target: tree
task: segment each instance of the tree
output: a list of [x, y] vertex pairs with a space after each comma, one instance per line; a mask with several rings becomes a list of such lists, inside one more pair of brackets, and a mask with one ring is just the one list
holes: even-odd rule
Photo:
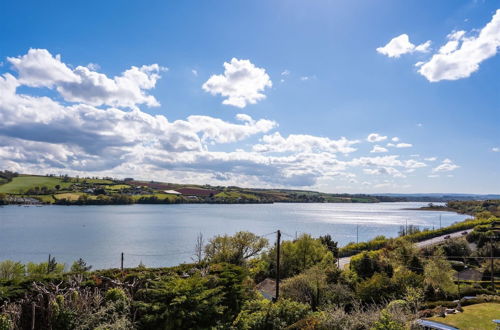
[[[332, 264], [334, 260], [333, 254], [329, 250], [319, 239], [315, 239], [308, 234], [302, 234], [299, 238], [293, 241], [284, 241], [281, 245], [281, 277], [284, 278], [293, 276], [309, 268], [322, 262]], [[266, 256], [268, 262], [270, 266], [270, 275], [275, 277], [276, 261], [276, 249], [274, 246]]]
[[80, 273], [82, 273], [90, 271], [92, 267], [91, 265], [87, 265], [87, 263], [81, 258], [80, 258], [72, 264], [71, 268], [71, 272]]
[[329, 274], [331, 271], [319, 265], [316, 265], [301, 273], [283, 281], [280, 292], [283, 298], [288, 298], [298, 302], [310, 305], [312, 310], [315, 311], [322, 306], [340, 302], [338, 298], [342, 296], [344, 303], [348, 303], [350, 299], [349, 294], [345, 292], [345, 288], [341, 285], [337, 285], [329, 282], [330, 278]]
[[204, 240], [202, 232], [197, 235], [195, 246], [193, 260], [198, 264], [199, 264], [203, 261], [204, 257]]
[[451, 293], [453, 293], [456, 289], [453, 276], [454, 272], [450, 264], [447, 260], [442, 257], [442, 252], [438, 253], [435, 257], [429, 259], [426, 263], [424, 267], [424, 283], [428, 292], [432, 295], [437, 298], [447, 297]]
[[0, 279], [5, 280], [13, 280], [18, 279], [24, 276], [25, 272], [25, 268], [23, 264], [19, 262], [15, 262], [10, 260], [6, 260], [2, 262], [0, 262]]
[[322, 244], [324, 244], [333, 255], [336, 258], [338, 258], [338, 253], [339, 251], [338, 246], [338, 242], [334, 241], [333, 241], [332, 237], [328, 234], [326, 235], [318, 237]]
[[358, 295], [361, 300], [366, 303], [379, 303], [394, 297], [393, 290], [393, 286], [389, 277], [384, 273], [375, 273], [372, 277], [362, 282], [358, 285], [357, 292]]
[[211, 239], [205, 247], [205, 254], [208, 260], [213, 263], [222, 262], [226, 262], [238, 265], [243, 265], [247, 259], [257, 256], [268, 244], [268, 240], [260, 237], [252, 233], [244, 231], [240, 231], [233, 236], [226, 235], [222, 236], [217, 236]]
[[350, 269], [355, 272], [361, 277], [365, 279], [371, 277], [377, 272], [384, 272], [391, 276], [393, 272], [392, 270], [392, 266], [386, 263], [380, 259], [380, 253], [376, 251], [365, 251], [351, 258], [350, 265]]

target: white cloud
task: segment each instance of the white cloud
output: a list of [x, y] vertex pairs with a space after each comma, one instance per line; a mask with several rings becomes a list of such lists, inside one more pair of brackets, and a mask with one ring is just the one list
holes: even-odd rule
[[269, 76], [263, 68], [258, 68], [248, 60], [241, 60], [234, 58], [229, 62], [224, 62], [225, 72], [221, 75], [213, 75], [203, 84], [202, 88], [213, 95], [219, 94], [226, 98], [222, 104], [230, 105], [241, 108], [245, 107], [249, 104], [254, 104], [266, 98], [266, 96], [262, 93], [266, 87], [272, 87], [272, 83]]
[[460, 167], [461, 166], [459, 166], [455, 164], [449, 159], [444, 159], [441, 164], [434, 168], [433, 168], [432, 172], [436, 173], [437, 172], [447, 172], [452, 171]]
[[372, 143], [379, 142], [383, 141], [387, 139], [387, 136], [383, 136], [377, 133], [372, 133], [368, 135], [366, 140]]
[[424, 160], [429, 161], [436, 161], [437, 159], [437, 157], [427, 157], [429, 158], [425, 158]]
[[104, 105], [128, 107], [134, 107], [139, 104], [145, 104], [149, 106], [159, 106], [158, 102], [153, 96], [146, 94], [145, 90], [153, 89], [160, 77], [159, 72], [165, 69], [156, 64], [139, 67], [133, 66], [120, 75], [110, 79], [104, 74], [93, 71], [96, 65], [81, 66], [71, 69], [61, 61], [60, 55], [52, 56], [46, 49], [30, 49], [27, 54], [17, 57], [9, 57], [8, 61], [12, 63], [13, 67], [18, 73], [18, 80], [20, 84], [32, 87], [42, 87], [55, 88], [65, 100], [69, 102], [84, 103], [96, 106]]
[[360, 142], [356, 140], [349, 140], [343, 137], [338, 140], [334, 140], [324, 137], [319, 137], [310, 135], [298, 134], [291, 134], [285, 138], [278, 132], [271, 135], [265, 135], [260, 141], [264, 143], [254, 145], [253, 150], [257, 152], [318, 152], [323, 151], [333, 153], [341, 153], [348, 154], [357, 150], [352, 146]]
[[438, 53], [434, 54], [432, 58], [420, 67], [419, 73], [426, 77], [430, 82], [437, 82], [443, 80], [455, 80], [468, 77], [473, 73], [479, 69], [480, 63], [487, 59], [496, 55], [500, 46], [500, 8], [493, 16], [490, 22], [483, 27], [476, 36], [466, 37], [464, 31], [457, 31], [449, 34], [447, 43], [440, 48]]
[[383, 153], [388, 152], [388, 149], [385, 148], [381, 146], [377, 145], [375, 145], [370, 152], [371, 153]]
[[27, 54], [17, 57], [8, 57], [7, 60], [12, 64], [14, 69], [18, 72], [18, 79], [20, 84], [26, 85], [32, 87], [51, 87], [55, 84], [60, 83], [79, 83], [80, 79], [67, 65], [61, 62], [61, 57], [59, 54], [54, 57], [46, 49], [30, 49]]
[[[107, 88], [100, 88], [108, 94], [100, 99], [105, 101], [100, 107], [92, 97], [73, 93], [63, 98], [75, 97], [75, 102], [61, 101], [59, 97], [42, 96], [44, 88], [67, 89], [70, 84], [86, 85], [83, 81], [89, 77], [97, 77], [93, 87], [105, 85], [110, 81], [119, 85], [118, 78], [127, 78], [132, 85], [153, 89], [157, 79], [145, 73], [148, 69], [143, 66], [130, 69], [118, 77], [109, 78], [86, 67], [85, 74], [81, 74], [82, 69], [72, 69], [57, 57], [52, 57], [48, 52], [44, 55], [60, 72], [33, 75], [29, 69], [23, 78], [9, 73], [0, 74], [0, 168], [39, 174], [51, 173], [87, 176], [87, 175], [134, 176], [147, 179], [234, 185], [258, 187], [309, 187], [322, 185], [340, 187], [339, 183], [358, 184], [352, 179], [358, 175], [386, 175], [396, 178], [403, 178], [405, 174], [426, 166], [425, 163], [395, 155], [387, 156], [349, 158], [361, 141], [341, 137], [336, 139], [305, 134], [290, 134], [283, 136], [275, 130], [279, 124], [269, 119], [255, 119], [246, 114], [237, 114], [234, 120], [225, 120], [208, 116], [192, 115], [172, 122], [164, 115], [152, 115], [142, 111], [132, 97], [113, 106]], [[372, 133], [368, 139], [375, 142], [387, 140], [386, 136]], [[68, 73], [81, 79], [76, 82], [64, 82], [64, 74]], [[31, 79], [32, 86], [39, 89], [31, 94], [32, 89], [19, 89], [28, 83], [27, 79]]]
[[281, 73], [282, 76], [286, 76], [290, 75], [290, 71], [286, 69]]
[[399, 142], [400, 140], [400, 138], [398, 137], [393, 137], [391, 140], [394, 142]]
[[398, 143], [394, 146], [397, 148], [408, 148], [413, 146], [412, 144], [408, 143]]
[[404, 54], [416, 52], [427, 52], [432, 42], [428, 41], [417, 46], [411, 43], [407, 34], [402, 34], [399, 36], [394, 38], [387, 43], [384, 47], [380, 47], [375, 50], [381, 54], [382, 54], [392, 58], [398, 58]]
[[493, 152], [500, 152], [500, 148], [498, 147], [494, 147], [490, 150]]
[[198, 71], [196, 69], [192, 69], [191, 71], [193, 75], [197, 77], [198, 75]]
[[369, 169], [364, 169], [363, 172], [367, 174], [374, 175], [388, 175], [397, 178], [405, 178], [406, 176], [398, 170], [392, 167], [379, 167], [381, 168]]

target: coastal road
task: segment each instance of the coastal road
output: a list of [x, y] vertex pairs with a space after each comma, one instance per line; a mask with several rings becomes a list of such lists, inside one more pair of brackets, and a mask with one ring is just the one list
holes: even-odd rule
[[[468, 229], [466, 230], [462, 230], [448, 234], [436, 237], [416, 243], [417, 248], [423, 248], [432, 245], [441, 243], [445, 241], [446, 239], [445, 237], [449, 235], [450, 237], [448, 238], [453, 238], [462, 237], [464, 232], [468, 233], [472, 231], [472, 229]], [[344, 257], [339, 259], [339, 267], [340, 269], [344, 269], [346, 265], [350, 264], [351, 257]]]

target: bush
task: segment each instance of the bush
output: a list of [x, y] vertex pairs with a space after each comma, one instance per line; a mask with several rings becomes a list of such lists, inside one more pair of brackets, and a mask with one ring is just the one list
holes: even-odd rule
[[393, 290], [393, 285], [390, 279], [386, 274], [382, 273], [375, 273], [372, 277], [364, 281], [359, 284], [356, 291], [358, 296], [363, 302], [368, 303], [380, 303], [389, 300], [395, 296]]
[[22, 278], [25, 274], [25, 268], [23, 264], [19, 262], [15, 262], [10, 260], [6, 260], [2, 262], [0, 262], [0, 279], [3, 280], [16, 280]]
[[371, 277], [376, 273], [384, 272], [390, 276], [392, 276], [393, 271], [392, 266], [381, 260], [380, 256], [380, 252], [374, 251], [367, 252], [365, 251], [360, 254], [353, 257], [350, 262], [350, 269], [358, 274], [362, 278], [367, 278]]
[[282, 299], [275, 303], [265, 299], [255, 300], [247, 302], [233, 323], [232, 328], [240, 330], [254, 330], [263, 329], [261, 330], [283, 329], [306, 317], [310, 313], [310, 309], [308, 305], [303, 304], [286, 299]]
[[5, 314], [0, 314], [0, 330], [10, 330], [14, 329], [14, 325], [9, 316]]

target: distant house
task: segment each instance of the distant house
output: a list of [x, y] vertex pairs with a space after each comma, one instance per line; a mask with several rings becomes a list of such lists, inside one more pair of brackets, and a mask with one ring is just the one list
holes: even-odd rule
[[181, 193], [175, 190], [164, 190], [166, 191], [162, 191], [167, 194], [181, 195]]
[[256, 288], [265, 298], [269, 300], [273, 300], [275, 298], [276, 288], [276, 281], [272, 279], [268, 278], [266, 278], [266, 279], [256, 285]]
[[476, 269], [474, 269], [470, 268], [472, 269], [467, 269], [459, 272], [455, 274], [455, 278], [462, 280], [478, 281], [482, 281], [481, 280], [483, 276], [483, 272], [480, 271]]

